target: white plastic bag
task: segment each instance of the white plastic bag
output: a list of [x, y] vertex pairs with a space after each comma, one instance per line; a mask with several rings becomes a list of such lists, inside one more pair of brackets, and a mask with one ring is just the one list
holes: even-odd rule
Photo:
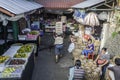
[[74, 43], [70, 43], [70, 44], [68, 48], [68, 52], [71, 53], [74, 49], [75, 48], [75, 44]]

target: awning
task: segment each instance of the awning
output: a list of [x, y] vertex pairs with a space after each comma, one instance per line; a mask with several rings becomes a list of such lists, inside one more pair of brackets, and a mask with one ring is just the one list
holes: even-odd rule
[[72, 7], [70, 6], [72, 6], [85, 0], [33, 0], [36, 1], [36, 2], [41, 4], [45, 7], [43, 8], [52, 9], [67, 9]]
[[5, 10], [16, 15], [20, 14], [34, 10], [39, 8], [43, 7], [43, 6], [37, 3], [31, 1], [21, 0], [0, 0], [0, 11], [4, 13], [5, 12], [6, 14]]
[[74, 8], [82, 8], [82, 9], [90, 7], [96, 5], [105, 1], [106, 0], [87, 0], [85, 1], [80, 3], [73, 6], [71, 7]]

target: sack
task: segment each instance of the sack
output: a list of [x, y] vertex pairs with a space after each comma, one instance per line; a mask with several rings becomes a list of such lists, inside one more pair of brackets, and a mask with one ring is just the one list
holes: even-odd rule
[[98, 65], [101, 65], [105, 63], [107, 61], [104, 59], [98, 59], [97, 61]]

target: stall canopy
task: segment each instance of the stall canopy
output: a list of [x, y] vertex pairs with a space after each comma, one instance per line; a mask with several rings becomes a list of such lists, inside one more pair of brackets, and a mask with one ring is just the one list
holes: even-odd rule
[[64, 9], [69, 8], [74, 5], [83, 1], [86, 1], [84, 0], [33, 0], [43, 5], [45, 8], [50, 9]]
[[4, 13], [10, 16], [13, 16], [21, 14], [27, 12], [37, 9], [43, 7], [43, 6], [37, 3], [31, 1], [21, 0], [0, 0], [0, 12]]
[[72, 6], [72, 8], [82, 8], [82, 9], [90, 7], [96, 5], [100, 3], [102, 3], [106, 0], [87, 0], [85, 1], [80, 3]]

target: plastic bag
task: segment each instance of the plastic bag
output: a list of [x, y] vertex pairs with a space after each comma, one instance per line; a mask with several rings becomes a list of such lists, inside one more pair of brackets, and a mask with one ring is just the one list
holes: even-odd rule
[[69, 47], [68, 48], [68, 52], [71, 53], [75, 48], [75, 44], [74, 43], [70, 43]]

